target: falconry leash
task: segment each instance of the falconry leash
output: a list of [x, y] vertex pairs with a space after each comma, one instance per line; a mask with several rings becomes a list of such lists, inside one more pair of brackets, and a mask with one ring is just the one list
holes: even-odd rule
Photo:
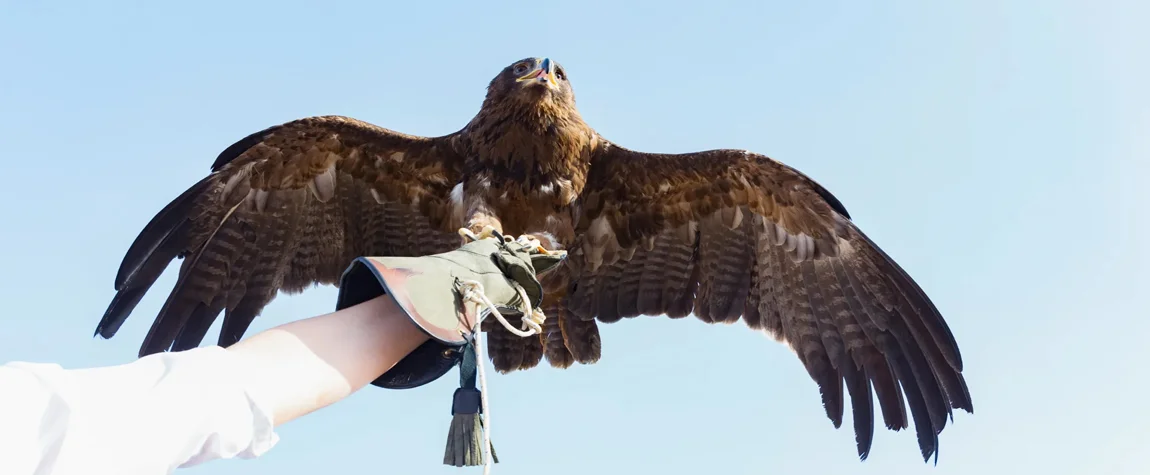
[[[480, 327], [486, 316], [492, 316], [506, 329], [513, 334], [522, 337], [530, 337], [540, 334], [546, 317], [539, 307], [531, 305], [531, 300], [522, 286], [514, 285], [520, 297], [521, 329], [513, 326], [494, 303], [486, 295], [480, 281], [456, 279], [456, 289], [464, 303], [474, 305], [480, 309], [479, 316], [469, 335], [464, 335], [468, 342], [463, 348], [463, 356], [460, 362], [460, 387], [455, 391], [452, 409], [453, 418], [450, 428], [443, 464], [458, 466], [484, 465], [484, 475], [489, 474], [493, 463], [499, 463], [491, 441], [491, 418], [485, 372], [483, 363], [485, 356]], [[514, 242], [529, 248], [542, 249], [537, 241], [523, 236]], [[488, 231], [506, 250], [507, 243], [512, 241], [495, 231]], [[460, 234], [474, 241], [484, 238], [462, 228]], [[475, 388], [477, 379], [479, 388]]]
[[[512, 334], [522, 337], [540, 335], [546, 317], [540, 309], [544, 290], [537, 276], [562, 263], [567, 253], [544, 249], [537, 240], [527, 237], [512, 240], [488, 226], [479, 234], [460, 229], [464, 243], [452, 251], [426, 256], [363, 256], [355, 259], [341, 278], [336, 308], [343, 309], [382, 295], [388, 295], [404, 314], [430, 338], [370, 384], [389, 389], [407, 389], [419, 387], [438, 379], [458, 365], [460, 383], [453, 396], [452, 419], [442, 463], [458, 467], [484, 465], [486, 474], [498, 460], [490, 441], [490, 423], [481, 324], [490, 315]], [[518, 328], [508, 317], [521, 315]]]

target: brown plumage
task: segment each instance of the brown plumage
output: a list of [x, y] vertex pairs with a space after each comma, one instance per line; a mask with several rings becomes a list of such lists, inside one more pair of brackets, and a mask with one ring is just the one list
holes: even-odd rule
[[580, 118], [565, 71], [551, 60], [531, 58], [509, 65], [491, 83], [479, 114], [459, 132], [435, 138], [409, 136], [346, 117], [314, 117], [289, 122], [248, 136], [220, 153], [209, 175], [176, 198], [149, 223], [129, 249], [116, 278], [116, 294], [96, 332], [110, 339], [173, 257], [183, 258], [179, 279], [142, 345], [140, 355], [196, 347], [221, 311], [225, 318], [218, 342], [226, 346], [239, 340], [255, 317], [279, 291], [296, 293], [316, 284], [334, 284], [354, 256], [415, 256], [448, 251], [459, 245], [458, 227], [479, 230], [489, 224], [509, 235], [533, 234], [549, 247], [569, 250], [566, 264], [542, 277], [548, 292], [543, 306], [548, 318], [542, 335], [522, 339], [486, 321], [491, 359], [500, 372], [532, 368], [545, 358], [555, 367], [594, 363], [602, 356], [598, 324], [643, 315], [689, 316], [717, 324], [742, 321], [790, 346], [818, 386], [827, 415], [839, 427], [849, 395], [859, 456], [867, 457], [873, 434], [873, 393], [888, 429], [907, 429], [913, 419], [924, 460], [937, 453], [938, 437], [953, 409], [973, 410], [957, 344], [944, 319], [919, 286], [854, 224], [839, 200], [805, 175], [765, 156], [741, 150], [716, 150], [683, 154], [652, 154], [628, 150], [602, 138]]

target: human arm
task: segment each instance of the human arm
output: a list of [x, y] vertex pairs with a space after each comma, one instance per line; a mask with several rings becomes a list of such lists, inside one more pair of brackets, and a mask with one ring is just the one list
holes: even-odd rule
[[395, 305], [391, 298], [378, 297], [343, 310], [281, 325], [260, 333], [227, 348], [212, 346], [180, 352], [154, 354], [124, 365], [68, 370], [54, 364], [11, 363], [0, 367], [0, 387], [4, 387], [0, 417], [0, 473], [15, 475], [37, 473], [67, 474], [91, 472], [157, 474], [215, 459], [258, 457], [277, 443], [274, 427], [331, 404], [363, 387], [428, 338]]
[[542, 297], [535, 272], [558, 264], [558, 256], [535, 255], [521, 247], [493, 239], [471, 243], [447, 254], [412, 258], [358, 258], [341, 280], [336, 312], [290, 323], [259, 333], [226, 349], [216, 346], [153, 354], [121, 366], [66, 370], [55, 364], [12, 363], [0, 367], [0, 474], [67, 474], [91, 472], [157, 474], [215, 459], [259, 457], [277, 442], [274, 427], [333, 403], [371, 383], [395, 389], [419, 386], [442, 376], [459, 357], [463, 336], [459, 331], [473, 328], [478, 318], [475, 308], [458, 305], [460, 280], [483, 285], [486, 296], [506, 309], [521, 308], [525, 294], [535, 306]]
[[276, 427], [344, 398], [364, 387], [429, 338], [403, 314], [390, 297], [379, 296], [360, 304], [335, 312], [289, 323], [259, 333], [228, 348], [229, 352], [251, 368], [248, 391], [259, 396], [273, 412]]

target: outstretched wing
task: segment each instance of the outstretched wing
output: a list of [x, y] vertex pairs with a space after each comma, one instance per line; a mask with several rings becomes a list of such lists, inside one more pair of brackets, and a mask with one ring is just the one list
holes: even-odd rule
[[[694, 316], [706, 322], [729, 323], [741, 320], [790, 346], [820, 389], [826, 413], [838, 428], [844, 413], [844, 382], [852, 404], [858, 452], [863, 459], [869, 454], [873, 433], [872, 386], [888, 429], [908, 428], [903, 395], [917, 430], [920, 448], [925, 459], [936, 453], [939, 435], [954, 408], [973, 411], [957, 343], [942, 316], [917, 284], [854, 224], [840, 202], [822, 187], [799, 172], [765, 156], [739, 150], [720, 150], [674, 155], [640, 153], [608, 143], [595, 156], [584, 193], [576, 240], [569, 249], [567, 317], [610, 322], [640, 315]], [[577, 338], [566, 342], [572, 354], [586, 353]]]
[[115, 280], [116, 294], [95, 331], [105, 338], [111, 338], [173, 258], [183, 258], [178, 280], [141, 346], [140, 355], [197, 347], [220, 312], [226, 313], [218, 342], [225, 347], [239, 340], [252, 321], [279, 291], [299, 292], [315, 284], [336, 284], [345, 267], [358, 255], [410, 256], [444, 252], [458, 246], [457, 221], [450, 205], [451, 188], [459, 181], [462, 158], [454, 147], [455, 135], [432, 138], [405, 135], [348, 117], [326, 116], [296, 120], [252, 134], [224, 150], [212, 166], [212, 172], [161, 210], [144, 228], [126, 254]]

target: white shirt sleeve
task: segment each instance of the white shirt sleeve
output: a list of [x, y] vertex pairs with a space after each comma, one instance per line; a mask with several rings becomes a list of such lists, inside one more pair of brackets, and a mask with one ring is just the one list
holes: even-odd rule
[[217, 345], [180, 352], [154, 354], [124, 365], [85, 369], [64, 369], [55, 364], [13, 362], [0, 367], [0, 475], [76, 475], [92, 473], [158, 475], [214, 459], [256, 458], [277, 443], [271, 411], [244, 389], [245, 371], [231, 353]]

